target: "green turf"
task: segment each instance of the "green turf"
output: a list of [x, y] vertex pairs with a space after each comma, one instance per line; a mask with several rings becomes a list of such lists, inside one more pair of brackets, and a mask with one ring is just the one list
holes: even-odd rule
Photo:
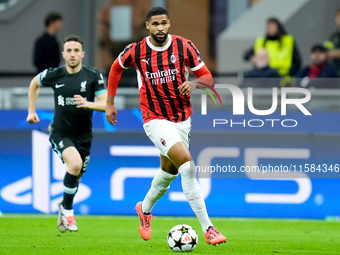
[[340, 254], [340, 222], [334, 222], [303, 220], [277, 220], [255, 219], [235, 219], [213, 218], [213, 222], [223, 234], [227, 235], [227, 243], [216, 246], [206, 245], [199, 223], [196, 218], [158, 217], [152, 221], [152, 238], [148, 241], [143, 241], [138, 233], [139, 219], [136, 217], [76, 216], [79, 231], [75, 233], [60, 233], [56, 226], [56, 215], [47, 216], [41, 215], [4, 215], [0, 220], [0, 254], [66, 254], [70, 255], [103, 254], [174, 254], [167, 246], [166, 238], [169, 230], [174, 226], [181, 223], [188, 224], [195, 228], [199, 236], [199, 244], [191, 254], [315, 254]]

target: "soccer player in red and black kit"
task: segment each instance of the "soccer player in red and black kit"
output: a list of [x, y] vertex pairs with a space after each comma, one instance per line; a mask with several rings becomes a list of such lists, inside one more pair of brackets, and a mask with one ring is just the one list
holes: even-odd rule
[[[82, 59], [85, 53], [83, 50], [83, 40], [78, 36], [72, 35], [65, 38], [62, 55], [65, 60], [65, 65], [58, 68], [50, 68], [46, 69], [33, 78], [30, 84], [28, 97], [29, 99], [29, 105], [27, 121], [32, 124], [40, 122], [35, 108], [40, 86], [51, 87], [54, 91], [54, 97], [55, 105], [54, 118], [49, 128], [50, 132], [50, 141], [54, 150], [67, 165], [67, 171], [64, 178], [64, 194], [63, 201], [58, 204], [59, 213], [58, 216], [58, 227], [61, 232], [78, 230], [73, 211], [73, 200], [78, 188], [80, 178], [84, 174], [89, 161], [92, 138], [92, 118], [93, 110], [101, 111], [105, 111], [107, 91], [104, 87], [104, 81], [101, 73], [93, 69], [82, 64]], [[98, 100], [94, 102], [96, 96]]]
[[[170, 23], [168, 11], [161, 7], [153, 7], [146, 13], [146, 27], [151, 34], [139, 42], [128, 45], [120, 54], [111, 67], [108, 84], [108, 94], [106, 110], [106, 118], [111, 124], [115, 125], [117, 121], [117, 111], [114, 104], [114, 99], [121, 75], [124, 69], [134, 66], [137, 71], [140, 96], [140, 104], [144, 122], [144, 130], [150, 139], [160, 151], [161, 157], [161, 170], [155, 175], [150, 188], [144, 200], [135, 206], [141, 222], [139, 232], [144, 240], [149, 240], [151, 233], [151, 210], [158, 199], [163, 196], [169, 188], [171, 182], [181, 173], [182, 189], [191, 207], [195, 213], [202, 227], [207, 243], [215, 245], [226, 241], [225, 237], [218, 232], [209, 219], [201, 190], [197, 180], [190, 177], [190, 164], [193, 164], [189, 148], [189, 138], [191, 126], [190, 113], [191, 115], [190, 94], [199, 84], [199, 80], [209, 80], [212, 85], [212, 75], [200, 57], [200, 53], [192, 42], [182, 37], [168, 34]], [[187, 68], [191, 68], [198, 80], [189, 81]]]

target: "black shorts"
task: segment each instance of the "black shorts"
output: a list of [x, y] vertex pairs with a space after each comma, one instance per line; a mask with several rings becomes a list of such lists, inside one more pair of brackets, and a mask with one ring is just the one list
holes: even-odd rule
[[83, 162], [83, 166], [81, 172], [84, 173], [86, 169], [89, 162], [90, 157], [91, 141], [83, 143], [78, 143], [67, 137], [56, 134], [51, 134], [49, 139], [51, 143], [53, 150], [57, 153], [64, 163], [62, 156], [62, 153], [66, 148], [71, 147], [75, 147], [79, 153]]

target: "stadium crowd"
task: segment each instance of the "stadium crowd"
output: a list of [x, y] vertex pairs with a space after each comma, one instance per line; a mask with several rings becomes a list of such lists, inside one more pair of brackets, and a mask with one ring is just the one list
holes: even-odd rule
[[[266, 35], [256, 38], [253, 47], [245, 51], [243, 59], [249, 62], [253, 65], [253, 69], [244, 73], [241, 87], [260, 87], [293, 86], [311, 88], [336, 88], [340, 87], [340, 83], [336, 78], [340, 77], [340, 8], [336, 12], [335, 22], [338, 28], [337, 31], [332, 34], [329, 39], [321, 43], [316, 42], [312, 47], [310, 51], [310, 64], [305, 67], [301, 67], [301, 59], [297, 43], [293, 35], [289, 34], [281, 22], [275, 17], [269, 18], [267, 21]], [[269, 81], [263, 78], [277, 78]]]

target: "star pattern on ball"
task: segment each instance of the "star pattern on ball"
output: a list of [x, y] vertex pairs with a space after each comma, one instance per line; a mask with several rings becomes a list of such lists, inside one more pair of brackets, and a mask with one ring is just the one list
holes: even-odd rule
[[181, 238], [178, 239], [180, 240], [176, 240], [174, 239], [175, 244], [174, 247], [174, 248], [177, 247], [181, 250], [182, 250], [182, 246], [186, 244], [182, 242]]
[[198, 243], [198, 237], [196, 232], [192, 227], [185, 224], [178, 224], [169, 231], [168, 236], [168, 244], [171, 250], [177, 252], [188, 252], [194, 250]]
[[191, 239], [191, 242], [187, 243], [192, 245], [191, 249], [192, 248], [197, 245], [197, 237], [193, 238], [195, 237], [191, 237], [192, 241]]
[[189, 229], [184, 226], [182, 226], [182, 230], [181, 228], [182, 233], [188, 233], [188, 231]]

